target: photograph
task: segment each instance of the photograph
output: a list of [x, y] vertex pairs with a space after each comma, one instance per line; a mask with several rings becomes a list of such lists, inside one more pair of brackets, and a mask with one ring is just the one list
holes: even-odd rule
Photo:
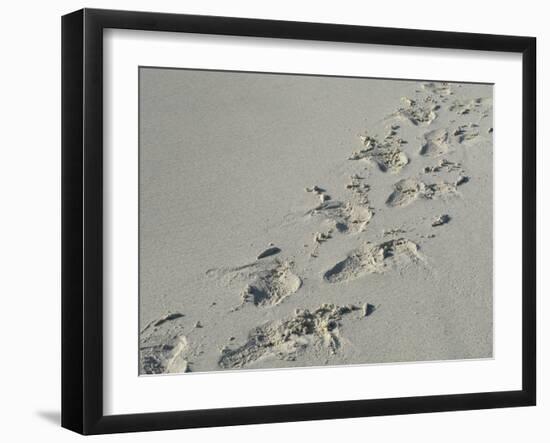
[[426, 79], [373, 78], [270, 72], [254, 72], [147, 66], [138, 66], [139, 140], [139, 346], [136, 352], [140, 376], [210, 372], [446, 361], [493, 358], [493, 84]]

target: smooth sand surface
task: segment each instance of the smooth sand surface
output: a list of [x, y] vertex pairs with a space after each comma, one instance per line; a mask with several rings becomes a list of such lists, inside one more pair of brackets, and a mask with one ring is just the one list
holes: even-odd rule
[[143, 374], [371, 363], [482, 358], [492, 357], [493, 340], [492, 251], [493, 198], [492, 85], [486, 85], [142, 68], [140, 74], [140, 361]]

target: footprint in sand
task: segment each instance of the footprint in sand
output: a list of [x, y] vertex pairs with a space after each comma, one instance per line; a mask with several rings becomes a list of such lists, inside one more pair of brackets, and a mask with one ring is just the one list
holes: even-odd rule
[[353, 152], [348, 160], [366, 160], [372, 162], [377, 165], [379, 169], [383, 172], [389, 171], [393, 173], [397, 173], [410, 162], [406, 154], [399, 148], [406, 142], [397, 136], [393, 125], [392, 128], [384, 140], [380, 141], [375, 137], [367, 135], [360, 137], [364, 147], [361, 150]]
[[[313, 247], [310, 253], [310, 256], [315, 258], [318, 257], [319, 250], [320, 246], [332, 238], [333, 229], [329, 229], [328, 231], [324, 232], [315, 232], [313, 235]], [[341, 227], [339, 228], [345, 229], [338, 224], [336, 225]]]
[[283, 262], [283, 263], [276, 261], [273, 266], [266, 269], [259, 270], [252, 275], [252, 280], [245, 288], [242, 293], [243, 304], [249, 302], [254, 304], [255, 306], [276, 305], [282, 302], [285, 298], [298, 291], [302, 284], [302, 280], [295, 274], [292, 271], [289, 263]]
[[450, 161], [446, 159], [441, 159], [436, 165], [426, 166], [423, 171], [425, 173], [437, 173], [443, 171], [449, 172], [453, 172], [457, 171], [463, 173], [464, 170], [461, 164], [457, 162]]
[[470, 142], [479, 136], [479, 125], [472, 123], [468, 123], [470, 124], [460, 125], [453, 133], [453, 135], [458, 142], [458, 143], [462, 144], [466, 142]]
[[329, 221], [338, 232], [353, 233], [364, 231], [369, 222], [373, 216], [372, 208], [368, 205], [368, 201], [360, 201], [356, 202], [352, 201], [343, 202], [339, 201], [329, 201], [323, 203], [306, 213], [307, 216], [322, 217]]
[[484, 98], [477, 98], [473, 99], [455, 99], [452, 103], [448, 108], [448, 110], [455, 113], [460, 116], [467, 115], [475, 113], [484, 115], [491, 109], [492, 105], [492, 100]]
[[324, 273], [323, 277], [326, 282], [335, 283], [352, 280], [368, 274], [381, 273], [394, 266], [402, 266], [420, 261], [419, 246], [415, 243], [404, 238], [390, 240], [376, 245], [369, 243], [358, 249], [352, 252], [343, 260], [339, 262]]
[[445, 154], [450, 151], [449, 138], [449, 133], [446, 129], [442, 128], [431, 131], [424, 134], [424, 143], [421, 147], [420, 154], [424, 156], [437, 156]]
[[388, 206], [395, 207], [405, 206], [411, 203], [421, 196], [425, 189], [425, 184], [418, 180], [411, 178], [403, 179], [394, 184], [394, 190], [387, 199], [386, 203]]
[[415, 126], [429, 126], [437, 117], [436, 111], [441, 107], [430, 96], [422, 100], [415, 100], [404, 96], [402, 99], [404, 106], [398, 109], [392, 116], [408, 121]]
[[324, 304], [313, 311], [305, 310], [296, 310], [295, 315], [282, 321], [270, 322], [251, 331], [247, 341], [242, 345], [235, 348], [225, 347], [218, 363], [221, 368], [241, 368], [262, 358], [270, 356], [283, 360], [292, 361], [297, 359], [299, 355], [309, 347], [313, 347], [320, 351], [324, 349], [334, 354], [340, 348], [341, 344], [339, 333], [342, 318], [353, 311], [360, 310], [358, 306], [353, 305], [345, 306], [338, 306], [331, 304]]
[[419, 180], [412, 178], [407, 178], [401, 180], [394, 184], [394, 190], [390, 195], [386, 201], [386, 204], [391, 207], [402, 207], [406, 206], [420, 198], [429, 199], [440, 198], [444, 198], [448, 196], [457, 194], [456, 184], [444, 182], [440, 182], [431, 184], [427, 184]]
[[422, 84], [422, 89], [426, 91], [431, 94], [439, 96], [439, 98], [443, 98], [454, 94], [450, 84], [445, 82], [431, 82]]
[[293, 261], [276, 258], [283, 250], [272, 245], [259, 254], [256, 261], [235, 267], [227, 268], [214, 268], [206, 271], [207, 276], [217, 281], [226, 288], [235, 289], [241, 288], [241, 295], [242, 303], [233, 310], [238, 310], [246, 303], [251, 303], [256, 306], [270, 306], [279, 304], [285, 299], [299, 290], [302, 284], [302, 279], [293, 271]]
[[183, 334], [184, 326], [183, 321], [184, 315], [180, 313], [170, 313], [163, 317], [150, 323], [144, 328], [140, 334], [140, 342], [139, 346], [140, 354], [140, 374], [147, 374], [178, 373], [191, 372], [190, 361], [196, 353], [190, 344], [187, 337]]

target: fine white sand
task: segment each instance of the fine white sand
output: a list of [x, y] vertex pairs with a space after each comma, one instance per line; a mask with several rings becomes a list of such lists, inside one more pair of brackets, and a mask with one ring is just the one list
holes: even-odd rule
[[492, 254], [492, 125], [492, 85], [201, 71], [143, 68], [140, 72], [140, 357], [142, 374], [457, 359], [492, 358], [493, 341]]

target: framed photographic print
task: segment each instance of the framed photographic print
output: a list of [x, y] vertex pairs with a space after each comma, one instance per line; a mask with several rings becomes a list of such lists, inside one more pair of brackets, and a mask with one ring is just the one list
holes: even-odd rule
[[62, 426], [84, 434], [93, 434], [535, 405], [536, 394], [535, 315], [536, 286], [535, 83], [535, 38], [233, 18], [84, 9], [62, 17], [62, 270]]

